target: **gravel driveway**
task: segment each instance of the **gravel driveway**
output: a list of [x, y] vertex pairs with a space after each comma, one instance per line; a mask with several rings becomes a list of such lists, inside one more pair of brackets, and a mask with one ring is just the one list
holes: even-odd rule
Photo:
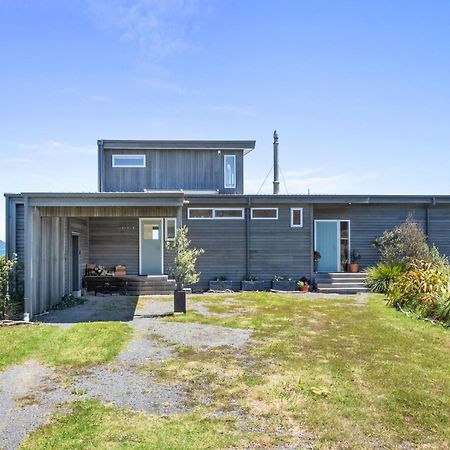
[[[129, 297], [91, 297], [83, 304], [66, 310], [54, 311], [42, 318], [43, 322], [57, 326], [65, 327], [81, 322], [116, 320], [127, 322], [134, 330], [133, 339], [112, 363], [89, 368], [81, 374], [74, 374], [69, 370], [51, 368], [34, 361], [28, 361], [20, 365], [13, 366], [0, 373], [0, 448], [9, 450], [18, 448], [22, 439], [30, 432], [47, 422], [58, 406], [70, 401], [89, 398], [151, 414], [167, 414], [186, 411], [184, 389], [180, 386], [168, 385], [157, 382], [150, 373], [140, 370], [149, 363], [176, 357], [176, 346], [211, 347], [244, 345], [250, 337], [250, 331], [193, 323], [180, 323], [167, 321], [164, 316], [172, 312], [171, 301], [160, 301], [149, 297], [136, 311], [136, 300]], [[71, 379], [71, 386], [62, 381], [62, 375]]]

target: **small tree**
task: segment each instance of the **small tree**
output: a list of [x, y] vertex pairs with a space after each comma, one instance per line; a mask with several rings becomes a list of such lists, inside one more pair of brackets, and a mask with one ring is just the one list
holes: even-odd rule
[[0, 319], [3, 320], [11, 317], [16, 312], [15, 310], [20, 302], [23, 301], [23, 291], [21, 287], [22, 283], [18, 276], [21, 269], [21, 264], [18, 262], [17, 255], [13, 254], [13, 258], [9, 259], [3, 256], [0, 257]]
[[191, 241], [187, 238], [188, 230], [187, 226], [182, 226], [177, 232], [175, 239], [166, 244], [168, 251], [173, 252], [174, 256], [171, 271], [176, 281], [178, 290], [182, 290], [184, 285], [197, 283], [199, 281], [200, 273], [196, 269], [196, 264], [198, 257], [204, 253], [204, 250], [200, 248], [190, 248]]
[[382, 262], [389, 264], [406, 264], [414, 260], [429, 260], [431, 256], [430, 249], [428, 245], [427, 238], [421, 226], [416, 222], [412, 216], [408, 216], [405, 222], [391, 230], [387, 230], [378, 238], [373, 243], [374, 247], [379, 250]]

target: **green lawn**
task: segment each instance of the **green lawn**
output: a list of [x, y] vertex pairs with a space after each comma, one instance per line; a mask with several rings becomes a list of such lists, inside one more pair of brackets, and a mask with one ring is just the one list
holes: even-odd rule
[[[24, 444], [24, 448], [230, 448], [265, 448], [283, 444], [295, 446], [311, 443], [317, 448], [405, 448], [409, 445], [419, 448], [449, 448], [450, 442], [450, 330], [406, 317], [385, 305], [381, 297], [374, 297], [362, 302], [355, 299], [313, 299], [264, 293], [241, 294], [191, 297], [190, 302], [203, 302], [212, 314], [210, 318], [193, 312], [169, 319], [175, 321], [198, 322], [254, 330], [252, 340], [242, 349], [221, 348], [196, 350], [189, 347], [181, 347], [177, 356], [167, 361], [155, 363], [146, 368], [165, 382], [180, 383], [187, 389], [192, 412], [164, 417], [133, 413], [88, 401], [75, 403], [72, 412], [55, 416], [52, 423], [31, 434]], [[97, 359], [110, 359], [116, 350], [113, 344], [127, 337], [127, 331], [115, 329], [121, 324], [102, 324], [113, 328], [89, 332], [89, 326], [56, 331], [41, 327], [0, 331], [0, 345], [15, 345], [19, 360], [35, 357], [50, 364], [79, 364], [85, 359], [90, 365]], [[52, 356], [45, 339], [59, 340], [52, 333], [60, 333], [63, 340], [57, 344], [57, 355]], [[1, 354], [0, 361], [9, 365], [14, 357]], [[82, 332], [86, 339], [83, 344], [71, 335]], [[36, 333], [36, 339], [22, 337], [23, 333]], [[94, 353], [83, 350], [85, 344], [96, 349]], [[110, 332], [118, 336], [109, 340]]]
[[124, 345], [131, 337], [131, 329], [126, 324], [117, 322], [78, 323], [68, 328], [60, 328], [50, 325], [34, 325], [17, 327], [0, 327], [0, 371], [13, 364], [19, 364], [30, 359], [35, 359], [43, 363], [55, 366], [74, 367], [87, 366], [110, 361], [117, 355]]

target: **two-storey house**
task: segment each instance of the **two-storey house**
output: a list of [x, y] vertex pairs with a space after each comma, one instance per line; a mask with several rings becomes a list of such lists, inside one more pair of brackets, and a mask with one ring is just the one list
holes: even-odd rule
[[[343, 272], [352, 250], [358, 251], [362, 268], [375, 264], [379, 256], [371, 243], [385, 230], [401, 223], [411, 214], [422, 224], [431, 242], [436, 244], [442, 252], [450, 254], [450, 196], [284, 195], [245, 195], [243, 171], [245, 156], [255, 148], [255, 141], [159, 141], [99, 140], [98, 145], [98, 193], [48, 193], [42, 192], [6, 194], [7, 240], [7, 256], [17, 253], [24, 264], [25, 312], [32, 316], [46, 310], [59, 301], [64, 294], [80, 291], [87, 263], [112, 268], [118, 265], [125, 266], [127, 275], [132, 281], [142, 277], [151, 283], [153, 276], [159, 284], [170, 272], [171, 255], [166, 249], [165, 242], [173, 239], [178, 227], [187, 224], [193, 245], [203, 248], [205, 252], [198, 262], [201, 278], [195, 289], [207, 289], [209, 280], [221, 275], [238, 283], [247, 273], [268, 281], [275, 275], [315, 278], [319, 274]], [[315, 264], [314, 251], [320, 252], [321, 259]], [[140, 293], [138, 286], [133, 293]]]

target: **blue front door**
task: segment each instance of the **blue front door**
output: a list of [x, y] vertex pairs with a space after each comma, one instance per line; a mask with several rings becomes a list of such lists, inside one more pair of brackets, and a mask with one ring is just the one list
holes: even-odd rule
[[323, 221], [317, 220], [315, 223], [315, 250], [319, 252], [321, 256], [317, 264], [317, 272], [335, 272], [339, 271], [339, 258], [338, 239], [339, 221]]
[[141, 219], [140, 222], [140, 275], [158, 275], [162, 274], [162, 249], [163, 251], [162, 223], [162, 219]]

